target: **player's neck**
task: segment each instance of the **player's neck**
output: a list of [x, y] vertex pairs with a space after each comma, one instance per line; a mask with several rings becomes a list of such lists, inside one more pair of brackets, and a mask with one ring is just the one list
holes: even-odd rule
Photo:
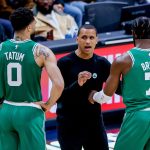
[[143, 49], [149, 49], [150, 47], [150, 39], [137, 39], [136, 41], [135, 39], [136, 47]]
[[22, 41], [30, 39], [30, 35], [26, 34], [23, 32], [16, 32], [14, 35], [14, 39], [17, 41]]
[[81, 50], [77, 49], [76, 51], [75, 49], [75, 54], [79, 57], [83, 59], [89, 59], [93, 57], [93, 53], [83, 53]]

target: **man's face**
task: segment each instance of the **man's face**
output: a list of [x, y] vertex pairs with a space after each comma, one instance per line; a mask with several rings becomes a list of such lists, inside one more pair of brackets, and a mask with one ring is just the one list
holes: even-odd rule
[[80, 52], [82, 54], [87, 56], [88, 55], [92, 55], [94, 50], [97, 43], [97, 39], [96, 32], [94, 29], [88, 29], [82, 28], [80, 31], [80, 32], [77, 38], [78, 48], [78, 49]]
[[55, 1], [51, 0], [38, 0], [36, 1], [37, 7], [39, 10], [40, 11], [42, 12], [40, 13], [46, 14], [51, 13], [51, 11], [53, 7], [53, 2]]

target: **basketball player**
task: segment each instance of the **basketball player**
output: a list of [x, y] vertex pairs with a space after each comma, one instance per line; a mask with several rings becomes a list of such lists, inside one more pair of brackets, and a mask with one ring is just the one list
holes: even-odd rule
[[[0, 95], [1, 98], [4, 97], [4, 101], [0, 108], [0, 150], [46, 150], [46, 145], [44, 129], [45, 119], [43, 110], [49, 110], [59, 97], [62, 92], [64, 84], [63, 79], [59, 70], [56, 64], [56, 59], [54, 55], [51, 50], [46, 47], [41, 45], [34, 42], [30, 39], [30, 35], [34, 32], [35, 26], [35, 22], [33, 14], [29, 9], [25, 8], [19, 8], [11, 15], [10, 19], [12, 24], [15, 31], [14, 39], [12, 39], [2, 43], [0, 49], [0, 85], [1, 83], [0, 90], [1, 90]], [[42, 100], [40, 84], [41, 73], [43, 67], [45, 67], [49, 77], [53, 83], [51, 96], [46, 103], [39, 102]], [[38, 104], [35, 103], [38, 102]]]
[[115, 150], [150, 150], [150, 19], [146, 17], [141, 17], [134, 20], [132, 27], [133, 36], [135, 47], [116, 59], [113, 63], [111, 69], [110, 74], [108, 78], [105, 86], [103, 90], [99, 92], [94, 91], [90, 94], [89, 99], [91, 102], [95, 101], [99, 103], [104, 103], [109, 100], [115, 91], [118, 85], [119, 80], [122, 75], [123, 79], [123, 85], [122, 89], [123, 95], [123, 101], [126, 106], [126, 114], [123, 120], [122, 126], [119, 134], [117, 140], [115, 147]]

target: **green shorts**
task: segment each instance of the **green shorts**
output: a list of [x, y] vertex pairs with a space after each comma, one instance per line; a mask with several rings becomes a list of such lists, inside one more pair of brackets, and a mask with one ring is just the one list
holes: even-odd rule
[[114, 150], [150, 150], [150, 110], [142, 110], [140, 111], [139, 111], [127, 113], [126, 114], [123, 120], [123, 121], [119, 135], [118, 135]]
[[0, 150], [45, 150], [46, 148], [45, 128], [45, 115], [41, 108], [37, 105], [32, 103], [14, 103], [10, 104], [6, 103], [9, 101], [4, 101], [4, 102], [0, 107]]

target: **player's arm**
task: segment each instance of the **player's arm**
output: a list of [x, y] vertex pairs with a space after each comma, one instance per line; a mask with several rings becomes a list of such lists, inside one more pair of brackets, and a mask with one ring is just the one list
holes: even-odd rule
[[110, 70], [110, 74], [107, 80], [106, 81], [105, 87], [103, 88], [103, 92], [108, 96], [112, 96], [115, 92], [117, 89], [119, 83], [123, 68], [123, 63], [120, 59], [119, 57], [118, 59], [117, 59], [113, 62]]
[[37, 61], [37, 63], [41, 66], [45, 67], [46, 71], [47, 71], [48, 75], [52, 82], [52, 87], [51, 91], [50, 96], [46, 103], [42, 103], [40, 104], [45, 111], [49, 110], [56, 102], [61, 95], [62, 92], [64, 88], [64, 81], [60, 71], [58, 67], [57, 68], [57, 63], [56, 58], [52, 51], [46, 47], [41, 45], [40, 45], [36, 51], [36, 56], [40, 56], [39, 57]]
[[110, 74], [106, 82], [105, 86], [102, 91], [98, 92], [95, 91], [91, 92], [90, 97], [89, 95], [89, 100], [92, 104], [93, 102], [93, 100], [99, 103], [101, 103], [101, 104], [106, 102], [110, 100], [112, 96], [116, 91], [118, 87], [118, 83], [119, 85], [121, 75], [126, 74], [128, 72], [132, 65], [132, 61], [129, 55], [127, 54], [125, 54], [117, 58], [114, 61], [111, 66], [110, 73]]

